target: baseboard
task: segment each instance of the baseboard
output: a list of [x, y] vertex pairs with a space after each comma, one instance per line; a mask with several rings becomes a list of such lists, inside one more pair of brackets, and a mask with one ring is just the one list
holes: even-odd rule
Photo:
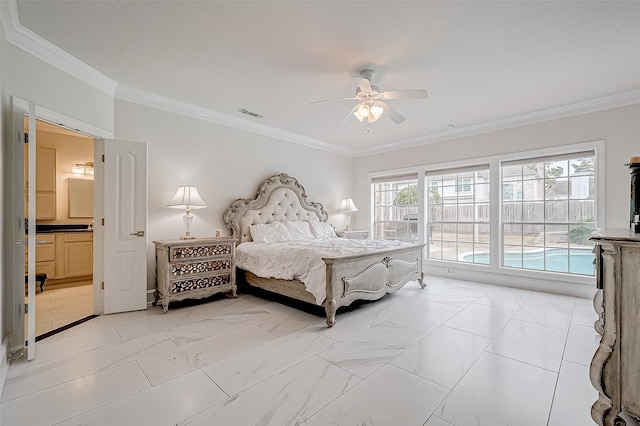
[[5, 338], [0, 347], [0, 399], [1, 399], [8, 372], [9, 367], [7, 350], [8, 344], [8, 338], [9, 337]]
[[473, 270], [457, 267], [454, 265], [443, 266], [425, 265], [424, 269], [425, 277], [434, 276], [445, 278], [476, 282], [508, 287], [539, 291], [584, 298], [593, 298], [596, 292], [595, 281], [592, 277], [584, 277], [585, 283], [571, 282], [572, 277], [563, 277], [551, 274], [541, 275], [534, 272], [529, 273], [530, 277], [505, 273], [499, 273], [491, 271]]

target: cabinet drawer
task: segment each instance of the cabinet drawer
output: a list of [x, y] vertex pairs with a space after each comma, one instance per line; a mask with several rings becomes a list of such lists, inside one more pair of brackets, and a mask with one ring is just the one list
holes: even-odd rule
[[93, 235], [91, 232], [80, 232], [76, 233], [67, 233], [63, 234], [64, 236], [64, 241], [67, 242], [79, 242], [92, 241]]
[[55, 234], [36, 234], [36, 239], [38, 242], [55, 243]]
[[231, 258], [227, 259], [219, 259], [194, 262], [178, 262], [170, 264], [170, 273], [171, 277], [175, 277], [193, 274], [205, 273], [217, 271], [228, 270], [231, 268]]
[[224, 274], [202, 277], [196, 277], [188, 279], [181, 279], [170, 282], [169, 289], [170, 294], [177, 294], [185, 292], [190, 292], [195, 290], [209, 288], [233, 283], [232, 282], [232, 276], [230, 272]]
[[169, 256], [171, 261], [183, 259], [193, 259], [226, 255], [231, 255], [233, 251], [233, 243], [220, 243], [218, 244], [210, 244], [194, 245], [178, 247], [171, 247]]

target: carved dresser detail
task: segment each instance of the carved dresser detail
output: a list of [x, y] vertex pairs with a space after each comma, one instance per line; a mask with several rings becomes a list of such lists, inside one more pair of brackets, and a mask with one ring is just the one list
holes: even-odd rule
[[157, 282], [155, 293], [154, 307], [161, 300], [165, 314], [168, 309], [169, 302], [189, 299], [204, 298], [220, 292], [228, 292], [232, 297], [236, 297], [235, 262], [235, 246], [237, 239], [221, 237], [219, 238], [203, 238], [179, 240], [168, 240], [154, 241], [156, 252]]
[[596, 243], [596, 279], [598, 290], [594, 304], [600, 317], [595, 328], [602, 328], [602, 337], [591, 363], [590, 378], [593, 385], [599, 393], [599, 397], [592, 407], [591, 414], [596, 423], [602, 426], [627, 424], [624, 419], [634, 418], [640, 420], [640, 235], [626, 230], [596, 230], [591, 239]]

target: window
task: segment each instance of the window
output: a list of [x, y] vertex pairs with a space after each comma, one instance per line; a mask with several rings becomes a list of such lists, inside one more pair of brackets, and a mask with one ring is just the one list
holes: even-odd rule
[[[501, 263], [502, 267], [529, 269], [587, 275], [594, 275], [592, 247], [589, 237], [594, 228], [596, 212], [595, 193], [595, 151], [505, 162], [501, 163], [502, 207], [501, 223], [503, 247]], [[507, 196], [516, 193], [517, 198]]]
[[488, 264], [490, 259], [490, 175], [488, 164], [479, 167], [428, 172], [426, 186], [429, 190], [427, 201], [428, 208], [427, 228], [428, 232], [427, 251], [427, 257], [431, 259]]
[[471, 179], [467, 178], [463, 179], [457, 179], [456, 182], [456, 192], [471, 192]]
[[418, 209], [418, 181], [417, 174], [373, 179], [372, 185], [373, 195], [374, 215], [373, 238], [378, 239], [395, 239], [413, 242], [417, 241]]

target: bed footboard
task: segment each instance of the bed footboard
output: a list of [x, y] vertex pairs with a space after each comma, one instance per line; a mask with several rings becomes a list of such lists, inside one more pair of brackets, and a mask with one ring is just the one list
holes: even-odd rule
[[405, 248], [381, 251], [366, 255], [325, 258], [327, 282], [327, 296], [324, 304], [327, 317], [327, 324], [330, 328], [335, 322], [335, 313], [338, 307], [350, 305], [354, 300], [376, 300], [388, 293], [392, 293], [403, 287], [407, 282], [416, 280], [422, 288], [426, 287], [423, 281], [422, 254], [424, 245], [416, 245]]

